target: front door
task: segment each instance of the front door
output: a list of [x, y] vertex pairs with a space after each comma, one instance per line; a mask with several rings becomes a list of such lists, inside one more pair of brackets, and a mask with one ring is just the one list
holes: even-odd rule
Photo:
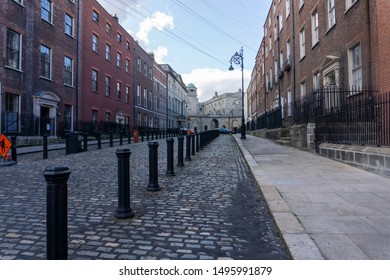
[[40, 134], [42, 135], [46, 135], [44, 134], [50, 135], [51, 129], [50, 111], [50, 107], [42, 106], [41, 105], [40, 114]]

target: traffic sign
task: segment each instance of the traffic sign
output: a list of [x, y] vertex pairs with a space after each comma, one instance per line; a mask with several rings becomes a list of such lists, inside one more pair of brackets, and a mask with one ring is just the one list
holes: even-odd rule
[[12, 146], [12, 145], [9, 139], [3, 134], [1, 134], [0, 137], [0, 153], [3, 159], [4, 158], [5, 158], [9, 150]]

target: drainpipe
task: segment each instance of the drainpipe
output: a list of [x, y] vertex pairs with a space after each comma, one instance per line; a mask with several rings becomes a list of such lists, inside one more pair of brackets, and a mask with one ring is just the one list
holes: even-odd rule
[[369, 43], [368, 50], [369, 48], [368, 57], [368, 71], [369, 75], [368, 76], [368, 89], [371, 90], [372, 90], [372, 45], [371, 38], [372, 40], [371, 33], [371, 24], [370, 5], [370, 1], [368, 0], [366, 0], [366, 5], [367, 17], [366, 21], [368, 38], [368, 45]]
[[[296, 55], [295, 36], [295, 6], [294, 2], [296, 1], [291, 1], [292, 5], [292, 37], [293, 35], [292, 42], [292, 53], [293, 61], [292, 65], [293, 69], [293, 104], [295, 105], [296, 99]], [[294, 105], [292, 108], [292, 113], [294, 117], [295, 115], [295, 107]], [[295, 122], [293, 119], [293, 123]]]
[[83, 39], [82, 36], [82, 12], [83, 0], [79, 0], [78, 3], [78, 23], [77, 54], [77, 68], [76, 72], [77, 77], [76, 98], [76, 105], [75, 103], [76, 113], [75, 117], [76, 119], [77, 129], [78, 129], [80, 113], [79, 111], [81, 107], [80, 104], [81, 103], [80, 96], [82, 80], [80, 75], [81, 73], [81, 58], [82, 54], [81, 53], [82, 49], [81, 47]]

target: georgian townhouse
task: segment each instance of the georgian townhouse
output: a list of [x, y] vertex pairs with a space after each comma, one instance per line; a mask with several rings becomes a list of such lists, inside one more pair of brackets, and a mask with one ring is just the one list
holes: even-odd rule
[[77, 119], [76, 104], [78, 93], [76, 78], [78, 66], [77, 61], [77, 50], [79, 1], [75, 0], [54, 1], [50, 0], [29, 1], [23, 0], [4, 0], [0, 8], [0, 50], [3, 58], [0, 63], [0, 80], [2, 93], [0, 101], [1, 120], [0, 131], [9, 134], [38, 136], [45, 134], [52, 136], [58, 136], [62, 131], [73, 129], [73, 121]]
[[133, 85], [135, 56], [134, 51], [136, 45], [131, 35], [119, 24], [119, 20], [115, 15], [111, 15], [95, 0], [83, 0], [83, 6], [81, 19], [82, 23], [82, 33], [80, 46], [81, 52], [81, 70], [79, 83], [81, 88], [79, 98], [78, 114], [80, 115], [80, 129], [84, 130], [88, 128], [93, 131], [100, 130], [112, 130], [127, 129], [133, 130], [134, 118], [134, 101], [133, 94], [134, 90]]

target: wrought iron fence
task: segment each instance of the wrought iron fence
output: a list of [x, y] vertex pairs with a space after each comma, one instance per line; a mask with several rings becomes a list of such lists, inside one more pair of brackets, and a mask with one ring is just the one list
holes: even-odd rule
[[269, 112], [266, 112], [260, 116], [257, 117], [255, 123], [253, 120], [253, 124], [256, 124], [251, 126], [252, 130], [259, 129], [265, 129], [263, 128], [271, 129], [278, 128], [282, 127], [282, 110], [281, 108], [277, 108]]

